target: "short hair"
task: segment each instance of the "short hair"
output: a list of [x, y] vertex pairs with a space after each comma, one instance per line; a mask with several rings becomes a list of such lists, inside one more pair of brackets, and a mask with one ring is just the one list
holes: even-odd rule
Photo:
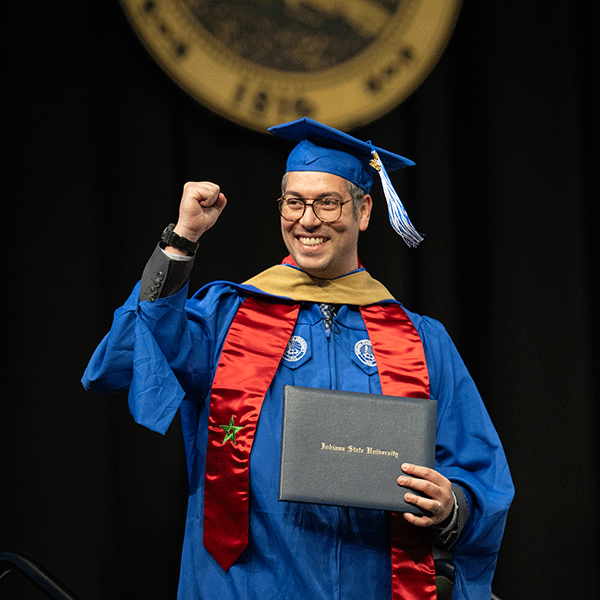
[[[353, 215], [356, 220], [358, 218], [359, 210], [363, 197], [364, 199], [365, 194], [364, 190], [357, 185], [347, 180], [345, 180], [347, 187], [349, 193], [352, 201], [352, 205]], [[286, 172], [283, 176], [281, 184], [281, 192], [284, 196], [287, 185], [287, 179], [288, 173]]]

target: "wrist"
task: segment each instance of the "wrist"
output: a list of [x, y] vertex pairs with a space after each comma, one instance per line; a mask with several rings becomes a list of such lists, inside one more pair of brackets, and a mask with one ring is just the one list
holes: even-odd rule
[[182, 256], [186, 256], [186, 257], [190, 256], [187, 252], [173, 246], [168, 245], [163, 248], [162, 248], [166, 253], [174, 255]]
[[159, 245], [162, 249], [174, 254], [193, 256], [195, 255], [198, 245], [197, 240], [199, 236], [194, 239], [187, 238], [183, 234], [184, 228], [180, 228], [178, 233], [175, 224], [171, 223], [166, 227], [161, 236]]
[[196, 243], [199, 239], [201, 237], [202, 233], [195, 230], [187, 227], [183, 224], [178, 221], [173, 230], [173, 232], [182, 237], [192, 242]]

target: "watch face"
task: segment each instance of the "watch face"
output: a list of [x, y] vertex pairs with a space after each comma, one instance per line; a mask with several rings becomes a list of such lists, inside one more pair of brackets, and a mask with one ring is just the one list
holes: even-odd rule
[[270, 126], [307, 116], [344, 131], [366, 124], [391, 110], [413, 92], [434, 66], [447, 43], [460, 9], [460, 0], [121, 0], [124, 10], [137, 34], [153, 57], [177, 84], [198, 101], [223, 117], [256, 130], [265, 131]]

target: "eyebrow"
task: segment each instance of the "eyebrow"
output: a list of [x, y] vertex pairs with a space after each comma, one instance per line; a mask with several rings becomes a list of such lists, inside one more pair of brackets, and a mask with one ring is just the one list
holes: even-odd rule
[[[310, 197], [310, 199], [322, 199], [328, 197], [333, 197], [342, 200], [343, 196], [337, 192], [333, 191], [328, 192], [324, 192], [313, 197]], [[293, 191], [286, 190], [283, 196], [293, 196], [297, 198], [308, 198], [301, 194], [292, 190]]]

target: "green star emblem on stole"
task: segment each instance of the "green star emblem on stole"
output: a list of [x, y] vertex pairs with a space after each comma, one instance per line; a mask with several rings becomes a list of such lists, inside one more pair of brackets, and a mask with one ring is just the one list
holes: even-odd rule
[[222, 442], [224, 445], [229, 439], [233, 445], [236, 445], [236, 435], [244, 426], [234, 426], [234, 416], [232, 416], [229, 425], [220, 425], [226, 434]]

